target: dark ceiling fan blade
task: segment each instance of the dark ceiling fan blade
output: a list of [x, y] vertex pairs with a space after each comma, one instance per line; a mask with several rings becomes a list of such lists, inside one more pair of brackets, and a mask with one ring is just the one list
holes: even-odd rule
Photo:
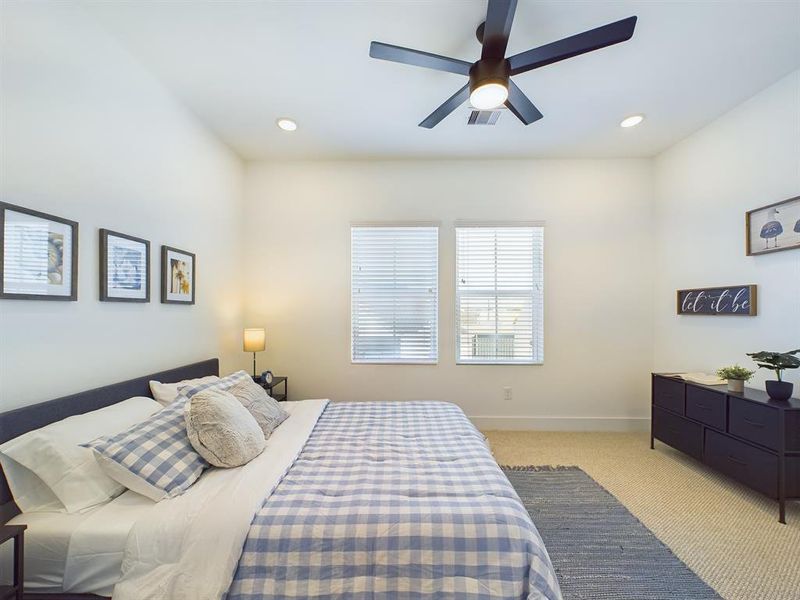
[[469, 98], [470, 93], [469, 84], [467, 84], [459, 90], [419, 124], [420, 127], [431, 129], [462, 104]]
[[513, 56], [509, 58], [510, 74], [515, 75], [589, 52], [629, 40], [632, 36], [636, 25], [637, 17], [633, 16], [628, 18], [587, 31]]
[[489, 58], [500, 59], [505, 58], [505, 54], [516, 7], [517, 0], [488, 0], [487, 14], [483, 31], [482, 52], [481, 59]]
[[373, 41], [370, 45], [369, 55], [374, 58], [416, 66], [459, 74], [468, 76], [472, 63], [452, 58], [421, 51]]
[[542, 114], [536, 107], [513, 81], [509, 80], [508, 93], [508, 98], [504, 104], [524, 125], [528, 125], [542, 118]]

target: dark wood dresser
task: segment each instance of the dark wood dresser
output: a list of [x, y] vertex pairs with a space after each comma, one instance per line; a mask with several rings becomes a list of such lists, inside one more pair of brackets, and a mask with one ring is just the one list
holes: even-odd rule
[[710, 386], [692, 383], [669, 375], [653, 373], [652, 377], [651, 450], [657, 439], [752, 488], [779, 501], [779, 521], [785, 524], [785, 504], [787, 500], [800, 499], [800, 399], [793, 398], [786, 402], [773, 401], [762, 391], [748, 388], [742, 393], [728, 392], [725, 386]]

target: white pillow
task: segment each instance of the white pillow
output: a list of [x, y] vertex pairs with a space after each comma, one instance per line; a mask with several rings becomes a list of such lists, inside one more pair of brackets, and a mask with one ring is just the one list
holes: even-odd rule
[[13, 497], [21, 512], [25, 513], [38, 512], [64, 512], [65, 508], [63, 504], [43, 481], [33, 472], [4, 454], [0, 453], [0, 462]]
[[253, 416], [230, 392], [215, 389], [197, 392], [186, 404], [184, 417], [189, 440], [196, 451], [210, 464], [218, 467], [229, 468], [241, 466], [259, 455], [265, 448], [266, 442], [263, 432]]
[[[0, 452], [32, 472], [46, 485], [63, 505], [68, 513], [78, 512], [98, 504], [104, 503], [124, 491], [124, 487], [106, 475], [97, 463], [91, 450], [78, 445], [104, 435], [112, 435], [146, 419], [163, 408], [155, 401], [145, 397], [134, 397], [104, 408], [61, 420], [13, 439], [0, 446]], [[25, 505], [26, 492], [21, 489], [17, 477], [16, 486]]]
[[153, 380], [149, 382], [150, 389], [155, 400], [159, 402], [162, 406], [166, 406], [172, 403], [177, 398], [180, 388], [186, 386], [195, 386], [219, 380], [218, 376], [207, 376], [200, 378], [183, 380], [175, 383], [164, 383]]

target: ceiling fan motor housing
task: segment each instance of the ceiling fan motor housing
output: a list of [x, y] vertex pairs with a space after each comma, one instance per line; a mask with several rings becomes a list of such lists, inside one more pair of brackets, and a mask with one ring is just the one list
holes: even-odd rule
[[508, 59], [481, 59], [471, 66], [469, 73], [470, 83], [470, 93], [482, 85], [492, 83], [496, 83], [508, 88], [510, 73], [510, 67]]

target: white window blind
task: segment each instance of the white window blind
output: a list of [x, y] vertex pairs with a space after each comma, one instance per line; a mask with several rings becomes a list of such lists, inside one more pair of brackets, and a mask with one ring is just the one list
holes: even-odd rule
[[456, 227], [456, 312], [457, 328], [456, 359], [460, 363], [507, 364], [534, 364], [543, 362], [543, 242], [544, 232], [542, 226], [515, 226], [493, 227]]
[[352, 226], [351, 231], [351, 343], [352, 361], [362, 363], [437, 363], [438, 357], [438, 227], [428, 226], [375, 227], [371, 226]]

